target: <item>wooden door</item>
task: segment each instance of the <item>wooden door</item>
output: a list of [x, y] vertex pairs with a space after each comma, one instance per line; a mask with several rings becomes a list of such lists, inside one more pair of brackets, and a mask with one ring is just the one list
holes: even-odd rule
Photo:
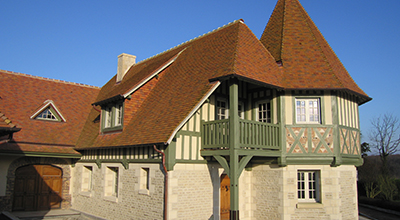
[[230, 179], [227, 174], [223, 174], [221, 175], [220, 192], [220, 220], [229, 220], [230, 218]]
[[36, 210], [48, 210], [52, 208], [60, 208], [61, 206], [62, 171], [58, 168], [50, 165], [29, 165], [16, 169], [16, 175], [14, 191], [14, 195], [13, 210], [29, 211]]

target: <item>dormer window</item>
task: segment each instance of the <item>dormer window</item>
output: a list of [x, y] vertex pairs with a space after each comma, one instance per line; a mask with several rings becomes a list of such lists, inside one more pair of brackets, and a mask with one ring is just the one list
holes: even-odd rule
[[66, 121], [64, 117], [62, 116], [60, 112], [55, 105], [52, 100], [46, 100], [43, 104], [30, 118], [33, 119], [38, 120], [53, 121], [60, 122], [64, 122]]
[[119, 102], [117, 103], [113, 103], [106, 106], [102, 108], [102, 131], [105, 132], [109, 131], [122, 130], [123, 120], [123, 102]]
[[53, 113], [51, 111], [49, 106], [47, 109], [46, 109], [38, 115], [37, 114], [36, 119], [50, 120], [54, 120], [57, 121], [57, 119]]

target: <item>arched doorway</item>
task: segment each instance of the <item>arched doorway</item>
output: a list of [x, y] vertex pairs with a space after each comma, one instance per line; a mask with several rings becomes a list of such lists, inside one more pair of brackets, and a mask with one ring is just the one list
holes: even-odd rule
[[230, 179], [227, 174], [223, 174], [221, 175], [220, 190], [220, 220], [229, 220], [230, 218]]
[[48, 210], [54, 208], [61, 208], [62, 171], [60, 168], [49, 165], [27, 165], [17, 169], [15, 173], [14, 195], [13, 204], [13, 210], [16, 211]]

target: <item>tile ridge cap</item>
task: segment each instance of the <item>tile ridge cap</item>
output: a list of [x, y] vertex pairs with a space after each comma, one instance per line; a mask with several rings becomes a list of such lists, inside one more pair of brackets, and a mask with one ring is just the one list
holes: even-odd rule
[[73, 82], [62, 80], [55, 79], [44, 77], [38, 76], [22, 73], [6, 70], [4, 70], [0, 69], [0, 73], [1, 72], [8, 74], [17, 75], [31, 78], [48, 81], [60, 83], [66, 84], [79, 86], [91, 88], [95, 88], [100, 89], [101, 87], [91, 85], [80, 83]]
[[183, 46], [189, 43], [202, 38], [218, 31], [222, 29], [237, 23], [244, 23], [244, 20], [242, 19], [237, 19], [239, 20], [235, 20], [217, 28], [203, 34], [189, 40], [183, 42], [179, 44], [164, 51], [152, 56], [140, 61], [133, 65], [137, 65], [141, 63], [157, 57], [162, 55], [168, 52]]

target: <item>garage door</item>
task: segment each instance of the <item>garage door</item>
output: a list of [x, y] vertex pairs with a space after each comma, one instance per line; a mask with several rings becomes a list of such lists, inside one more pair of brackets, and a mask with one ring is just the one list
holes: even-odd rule
[[29, 165], [27, 166], [21, 167], [16, 170], [15, 179], [14, 191], [13, 210], [17, 211], [48, 210], [54, 208], [61, 208], [62, 169], [49, 165]]

